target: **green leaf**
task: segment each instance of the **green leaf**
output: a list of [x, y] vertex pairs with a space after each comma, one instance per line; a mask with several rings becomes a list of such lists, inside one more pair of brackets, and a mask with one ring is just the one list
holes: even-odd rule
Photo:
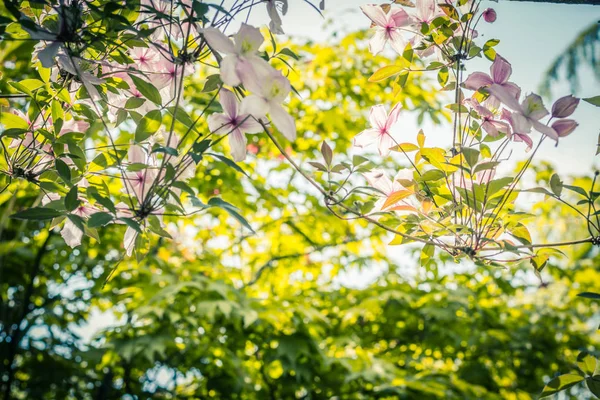
[[586, 352], [581, 352], [577, 358], [577, 365], [581, 371], [588, 375], [593, 375], [596, 369], [597, 361], [595, 357]]
[[205, 84], [202, 90], [204, 93], [211, 92], [219, 88], [222, 84], [222, 82], [219, 74], [214, 74], [207, 77]]
[[114, 217], [112, 214], [104, 212], [99, 212], [92, 214], [88, 220], [87, 224], [89, 228], [101, 227], [113, 221]]
[[561, 375], [551, 380], [544, 388], [541, 394], [541, 398], [546, 397], [567, 389], [581, 382], [585, 379], [584, 377], [576, 374], [567, 374]]
[[442, 67], [438, 72], [437, 78], [440, 85], [443, 87], [447, 84], [449, 76], [449, 72], [447, 67]]
[[17, 115], [10, 113], [6, 112], [2, 112], [0, 115], [0, 122], [4, 127], [6, 129], [12, 129], [29, 130], [29, 124], [23, 119]]
[[563, 188], [566, 189], [570, 190], [579, 194], [585, 197], [585, 198], [589, 198], [588, 195], [587, 191], [580, 187], [576, 186], [567, 185], [563, 185]]
[[403, 71], [406, 68], [403, 66], [394, 65], [390, 65], [381, 68], [374, 73], [368, 80], [370, 82], [378, 82], [386, 79], [396, 75]]
[[212, 197], [208, 202], [208, 206], [212, 207], [216, 207], [224, 209], [226, 211], [234, 218], [253, 233], [256, 233], [252, 228], [245, 218], [239, 214], [236, 207], [229, 203], [217, 197]]
[[66, 183], [70, 183], [71, 181], [71, 172], [69, 167], [65, 162], [58, 158], [55, 161], [55, 166], [57, 171], [59, 175]]
[[280, 52], [279, 50], [279, 54], [283, 54], [293, 58], [296, 60], [299, 60], [299, 56], [290, 49], [288, 48], [283, 48]]
[[133, 74], [129, 74], [134, 83], [136, 87], [143, 96], [150, 101], [158, 105], [162, 105], [162, 99], [160, 93], [156, 87], [135, 75]]
[[152, 110], [147, 113], [139, 122], [135, 133], [135, 141], [139, 143], [143, 142], [145, 140], [157, 132], [161, 125], [162, 121], [162, 116], [160, 110]]
[[587, 292], [583, 292], [576, 295], [579, 297], [581, 297], [596, 300], [600, 300], [600, 295], [599, 293]]
[[321, 153], [327, 166], [330, 166], [332, 162], [333, 154], [331, 147], [324, 141], [323, 142], [321, 146]]
[[61, 212], [51, 208], [35, 207], [28, 209], [24, 210], [11, 215], [11, 218], [15, 219], [30, 220], [46, 220], [56, 218], [65, 214]]
[[582, 100], [597, 107], [600, 107], [600, 95], [596, 96], [587, 98], [583, 98]]
[[77, 186], [73, 186], [70, 190], [65, 197], [64, 201], [66, 210], [71, 211], [77, 208], [79, 204], [78, 195], [78, 188]]
[[471, 148], [466, 148], [466, 147], [461, 149], [461, 150], [468, 165], [472, 168], [477, 164], [479, 157], [480, 153], [479, 150]]
[[92, 192], [92, 197], [101, 205], [113, 213], [116, 214], [116, 209], [114, 203], [108, 198], [103, 196], [96, 192]]
[[550, 180], [550, 184], [552, 192], [558, 197], [561, 195], [563, 187], [563, 182], [562, 182], [557, 174], [553, 174]]
[[136, 231], [136, 232], [141, 234], [143, 232], [142, 231], [138, 222], [131, 218], [122, 217], [118, 219], [124, 222], [124, 223]]
[[236, 163], [232, 160], [224, 156], [212, 153], [206, 153], [209, 155], [216, 158], [227, 165], [228, 166], [243, 174], [247, 177], [250, 178], [250, 176]]
[[598, 398], [600, 398], [600, 377], [596, 376], [585, 379], [586, 380], [586, 384], [589, 390]]

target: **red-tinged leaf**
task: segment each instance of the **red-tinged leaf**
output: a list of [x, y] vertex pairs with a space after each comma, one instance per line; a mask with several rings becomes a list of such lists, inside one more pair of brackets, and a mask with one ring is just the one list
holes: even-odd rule
[[391, 193], [388, 197], [384, 203], [381, 209], [385, 209], [408, 197], [413, 194], [413, 192], [408, 190], [402, 190]]

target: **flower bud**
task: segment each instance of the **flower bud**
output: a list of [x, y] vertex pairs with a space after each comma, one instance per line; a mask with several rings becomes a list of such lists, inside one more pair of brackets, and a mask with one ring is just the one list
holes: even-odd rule
[[572, 133], [578, 125], [577, 121], [570, 119], [561, 119], [556, 121], [552, 124], [552, 128], [556, 131], [559, 137], [565, 137]]
[[580, 99], [570, 95], [563, 97], [559, 99], [553, 104], [552, 111], [552, 116], [556, 118], [565, 118], [571, 115], [575, 110], [579, 103]]
[[495, 22], [496, 18], [497, 18], [497, 14], [495, 10], [491, 8], [487, 8], [483, 13], [483, 17], [486, 22], [491, 23]]

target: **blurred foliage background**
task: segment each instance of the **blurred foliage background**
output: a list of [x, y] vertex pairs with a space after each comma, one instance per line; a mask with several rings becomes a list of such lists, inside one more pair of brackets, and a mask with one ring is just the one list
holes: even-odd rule
[[[462, 264], [441, 258], [421, 268], [409, 249], [385, 246], [391, 238], [359, 221], [342, 221], [328, 212], [315, 192], [283, 162], [276, 149], [262, 134], [250, 138], [250, 159], [243, 167], [250, 178], [220, 163], [209, 164], [191, 183], [206, 198], [216, 195], [239, 206], [258, 234], [251, 235], [223, 212], [170, 222], [167, 228], [174, 240], [155, 240], [147, 257], [123, 260], [123, 227], [113, 226], [73, 251], [45, 224], [10, 220], [10, 214], [39, 202], [26, 182], [13, 182], [0, 198], [0, 389], [4, 399], [294, 399], [535, 399], [552, 376], [572, 370], [577, 355], [582, 349], [598, 356], [598, 302], [576, 296], [583, 291], [600, 292], [600, 253], [589, 245], [565, 249], [565, 258], [552, 260], [538, 279], [529, 264], [506, 270]], [[288, 149], [297, 160], [316, 158], [320, 141], [326, 140], [342, 154], [365, 123], [363, 112], [370, 104], [397, 101], [436, 123], [447, 119], [431, 83], [415, 73], [395, 100], [390, 88], [366, 83], [372, 71], [391, 61], [369, 56], [361, 32], [328, 46], [315, 43], [285, 44], [300, 56], [289, 76], [299, 95], [291, 103], [301, 137]], [[585, 227], [561, 205], [541, 201], [535, 228], [542, 241], [559, 233], [563, 239], [582, 237]], [[2, 43], [2, 93], [8, 93], [7, 80], [37, 75], [28, 68], [31, 49], [28, 43]], [[205, 104], [210, 95], [201, 93], [205, 78], [202, 71], [185, 86], [193, 106]], [[343, 285], [356, 270], [384, 270], [374, 282]], [[537, 165], [533, 179], [547, 181], [553, 172], [550, 165]], [[583, 386], [575, 386], [563, 397], [582, 398], [590, 396]]]

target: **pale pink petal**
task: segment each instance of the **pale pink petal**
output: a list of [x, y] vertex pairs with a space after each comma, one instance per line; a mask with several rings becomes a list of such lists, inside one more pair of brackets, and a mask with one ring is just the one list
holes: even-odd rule
[[205, 39], [211, 48], [221, 53], [228, 54], [233, 54], [235, 51], [234, 45], [230, 39], [219, 30], [215, 28], [207, 28], [202, 30]]
[[56, 41], [48, 45], [43, 50], [38, 53], [38, 58], [44, 68], [49, 68], [53, 67], [58, 52], [63, 46], [62, 42]]
[[497, 84], [493, 84], [487, 88], [488, 92], [493, 96], [497, 98], [501, 103], [510, 108], [516, 111], [520, 111], [521, 107], [517, 100], [512, 93], [503, 86]]
[[384, 134], [380, 135], [378, 147], [380, 155], [385, 156], [387, 156], [390, 152], [390, 148], [394, 146], [396, 144], [392, 137], [388, 134]]
[[210, 131], [216, 133], [227, 133], [231, 128], [230, 123], [231, 119], [223, 114], [219, 113], [212, 113], [207, 119], [208, 126]]
[[499, 55], [497, 55], [490, 69], [492, 80], [496, 83], [501, 85], [507, 82], [512, 72], [512, 68], [510, 63], [505, 59]]
[[371, 108], [369, 117], [369, 121], [372, 127], [381, 130], [385, 129], [386, 124], [388, 116], [384, 106], [382, 105], [376, 105]]
[[375, 142], [378, 138], [380, 134], [380, 130], [372, 128], [370, 129], [366, 129], [361, 132], [355, 137], [352, 144], [356, 147], [362, 148], [367, 146]]
[[128, 226], [124, 236], [124, 247], [126, 251], [126, 254], [128, 257], [131, 256], [135, 246], [135, 241], [137, 236], [137, 232], [132, 228]]
[[67, 218], [63, 227], [61, 231], [61, 235], [67, 245], [73, 248], [80, 245], [83, 237], [83, 232], [68, 218]]
[[219, 99], [223, 109], [225, 115], [229, 116], [231, 119], [235, 119], [238, 115], [238, 102], [235, 94], [230, 91], [226, 89], [222, 89], [219, 95]]
[[228, 138], [231, 150], [232, 157], [234, 161], [238, 162], [244, 160], [246, 156], [246, 150], [247, 140], [245, 136], [240, 129], [235, 129], [230, 133]]
[[489, 75], [482, 72], [474, 72], [468, 76], [464, 83], [466, 88], [472, 90], [478, 90], [479, 88], [488, 86], [492, 84], [493, 82]]
[[128, 154], [128, 161], [131, 163], [146, 163], [146, 154], [142, 147], [141, 147], [137, 145], [132, 145], [129, 147]]
[[508, 124], [504, 122], [495, 120], [486, 120], [482, 125], [482, 127], [490, 136], [495, 137], [500, 133], [504, 134], [508, 134], [510, 132], [510, 128]]
[[246, 114], [239, 115], [244, 121], [239, 125], [239, 129], [245, 133], [252, 134], [263, 132], [263, 127], [255, 118], [250, 115]]
[[238, 54], [254, 53], [258, 51], [264, 40], [264, 39], [259, 29], [244, 23], [243, 22], [237, 34], [234, 35], [235, 41], [235, 47]]
[[540, 96], [532, 93], [525, 98], [522, 103], [521, 106], [523, 114], [531, 119], [538, 120], [544, 117], [549, 114], [548, 110], [546, 109]]
[[381, 169], [374, 169], [371, 171], [363, 174], [370, 186], [374, 187], [382, 192], [386, 195], [392, 194], [393, 190], [393, 185], [391, 180], [387, 176], [385, 172]]
[[273, 123], [277, 128], [288, 140], [292, 141], [296, 139], [296, 126], [294, 120], [281, 105], [277, 104], [270, 104], [270, 109], [269, 114], [271, 119]]
[[389, 16], [393, 21], [396, 27], [402, 27], [410, 24], [411, 23], [410, 16], [402, 9], [396, 8], [389, 10]]
[[387, 117], [385, 125], [385, 130], [389, 132], [389, 131], [397, 122], [399, 118], [399, 115], [402, 109], [402, 105], [401, 103], [397, 103], [392, 109]]
[[507, 83], [502, 84], [502, 87], [512, 95], [517, 100], [519, 100], [521, 92], [521, 88], [517, 85], [516, 84], [511, 82], [507, 82]]
[[510, 115], [510, 123], [512, 127], [514, 133], [522, 134], [526, 134], [530, 132], [532, 126], [530, 120], [521, 114], [515, 112]]
[[383, 10], [379, 5], [372, 4], [368, 4], [360, 7], [362, 11], [372, 22], [381, 27], [385, 27], [387, 23], [388, 19], [385, 12]]
[[530, 136], [526, 134], [522, 134], [516, 133], [513, 136], [513, 140], [517, 142], [525, 142], [527, 145], [527, 151], [529, 151], [533, 146], [533, 142]]
[[239, 58], [233, 55], [229, 55], [224, 58], [221, 62], [220, 67], [220, 74], [222, 81], [226, 84], [230, 86], [238, 86], [241, 84], [241, 80], [238, 74], [237, 65]]
[[386, 30], [382, 28], [377, 28], [375, 34], [371, 39], [369, 43], [369, 50], [371, 54], [376, 55], [380, 53], [383, 49], [387, 40], [386, 35]]
[[558, 140], [559, 136], [558, 134], [552, 127], [545, 125], [534, 119], [534, 120], [531, 121], [534, 129], [539, 132], [555, 140]]
[[425, 22], [429, 22], [435, 14], [435, 6], [436, 8], [435, 0], [417, 0], [416, 4], [417, 14], [420, 21]]
[[391, 30], [388, 35], [391, 47], [399, 54], [402, 55], [405, 49], [406, 45], [406, 41], [402, 35], [401, 33], [396, 30]]
[[257, 118], [263, 118], [267, 113], [269, 109], [269, 104], [262, 98], [255, 95], [250, 95], [242, 99], [240, 107], [240, 114], [249, 114]]

